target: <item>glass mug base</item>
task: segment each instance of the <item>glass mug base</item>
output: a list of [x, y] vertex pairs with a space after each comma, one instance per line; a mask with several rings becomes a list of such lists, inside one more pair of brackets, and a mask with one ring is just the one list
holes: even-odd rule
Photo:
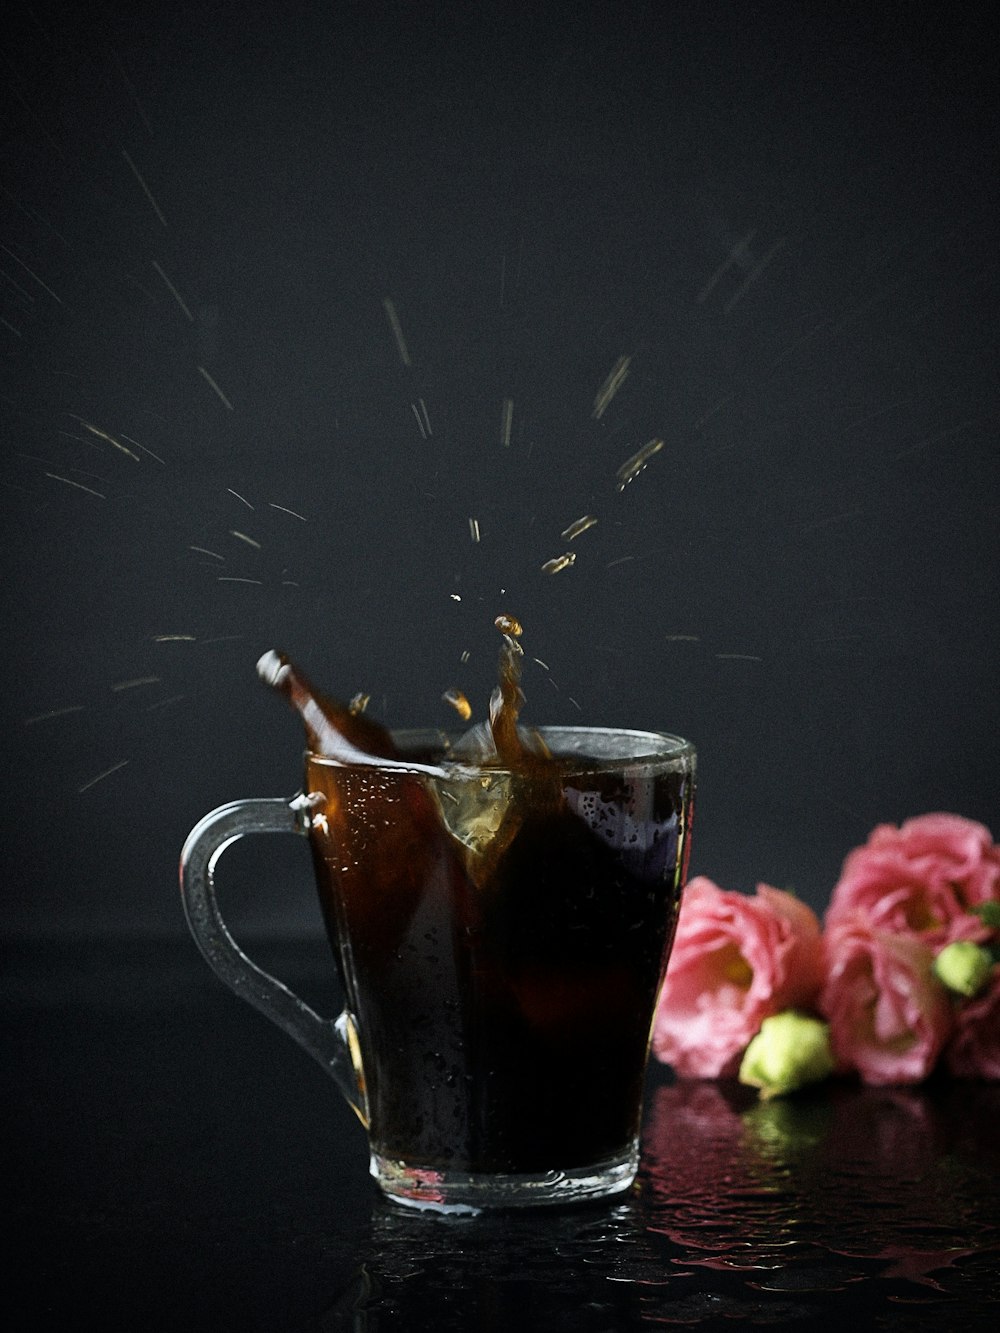
[[484, 1211], [567, 1205], [610, 1197], [628, 1190], [635, 1179], [638, 1167], [639, 1145], [636, 1139], [624, 1154], [590, 1165], [569, 1170], [532, 1173], [474, 1173], [423, 1168], [397, 1161], [373, 1152], [370, 1159], [370, 1173], [386, 1196], [392, 1201], [406, 1207], [455, 1214], [473, 1214]]

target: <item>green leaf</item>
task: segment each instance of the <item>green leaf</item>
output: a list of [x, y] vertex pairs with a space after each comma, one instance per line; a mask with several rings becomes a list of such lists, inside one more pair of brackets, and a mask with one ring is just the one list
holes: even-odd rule
[[983, 903], [971, 909], [972, 913], [980, 918], [986, 926], [992, 929], [1000, 929], [1000, 902], [994, 900]]

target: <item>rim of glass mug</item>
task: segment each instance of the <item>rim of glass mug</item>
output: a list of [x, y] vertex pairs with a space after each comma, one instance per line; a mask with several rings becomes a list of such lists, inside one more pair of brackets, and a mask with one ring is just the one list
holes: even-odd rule
[[[696, 748], [692, 743], [673, 733], [637, 729], [594, 726], [543, 726], [524, 728], [527, 735], [538, 733], [559, 763], [560, 777], [618, 771], [633, 767], [663, 766], [668, 772], [671, 767], [693, 767], [696, 761]], [[309, 762], [337, 768], [370, 767], [436, 775], [468, 769], [487, 771], [492, 774], [517, 773], [517, 769], [488, 756], [466, 755], [454, 749], [468, 733], [462, 730], [433, 728], [392, 729], [390, 736], [401, 752], [400, 757], [390, 759], [357, 752], [357, 758], [348, 763], [312, 750], [305, 751]], [[437, 763], [407, 758], [408, 751], [434, 753]]]

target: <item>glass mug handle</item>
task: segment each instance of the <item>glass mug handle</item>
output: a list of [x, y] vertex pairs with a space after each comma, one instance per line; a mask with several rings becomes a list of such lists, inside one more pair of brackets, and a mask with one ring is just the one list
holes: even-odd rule
[[237, 945], [220, 914], [214, 887], [214, 869], [223, 851], [239, 838], [252, 834], [273, 833], [307, 834], [312, 798], [300, 795], [290, 801], [283, 798], [256, 798], [227, 803], [204, 816], [190, 832], [181, 853], [180, 870], [181, 895], [188, 926], [206, 961], [227, 986], [270, 1019], [301, 1046], [334, 1078], [349, 1104], [366, 1127], [368, 1118], [360, 1062], [356, 1057], [357, 1042], [353, 1018], [346, 1009], [335, 1021], [325, 1020], [283, 984], [252, 962]]

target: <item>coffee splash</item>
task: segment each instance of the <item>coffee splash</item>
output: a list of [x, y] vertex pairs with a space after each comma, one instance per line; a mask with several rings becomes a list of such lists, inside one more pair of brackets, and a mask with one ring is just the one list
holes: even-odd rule
[[[303, 721], [310, 752], [344, 765], [372, 760], [397, 761], [401, 757], [389, 731], [357, 706], [359, 695], [347, 706], [319, 692], [285, 654], [271, 649], [257, 662], [257, 673], [266, 684], [284, 694]], [[471, 727], [454, 748], [454, 756], [519, 771], [530, 769], [550, 757], [538, 732], [524, 730], [518, 723], [525, 698], [521, 683], [524, 654], [519, 641], [524, 630], [516, 617], [500, 613], [493, 622], [502, 635], [497, 684], [490, 699], [488, 723]], [[453, 690], [443, 696], [456, 707], [459, 701], [467, 708], [467, 701]], [[470, 716], [460, 707], [460, 715]]]
[[341, 704], [318, 691], [285, 654], [272, 650], [264, 654], [257, 663], [257, 672], [264, 683], [283, 693], [299, 714], [305, 727], [308, 747], [312, 752], [344, 764], [353, 763], [373, 758], [397, 759], [398, 752], [388, 730], [370, 718], [359, 708]]

